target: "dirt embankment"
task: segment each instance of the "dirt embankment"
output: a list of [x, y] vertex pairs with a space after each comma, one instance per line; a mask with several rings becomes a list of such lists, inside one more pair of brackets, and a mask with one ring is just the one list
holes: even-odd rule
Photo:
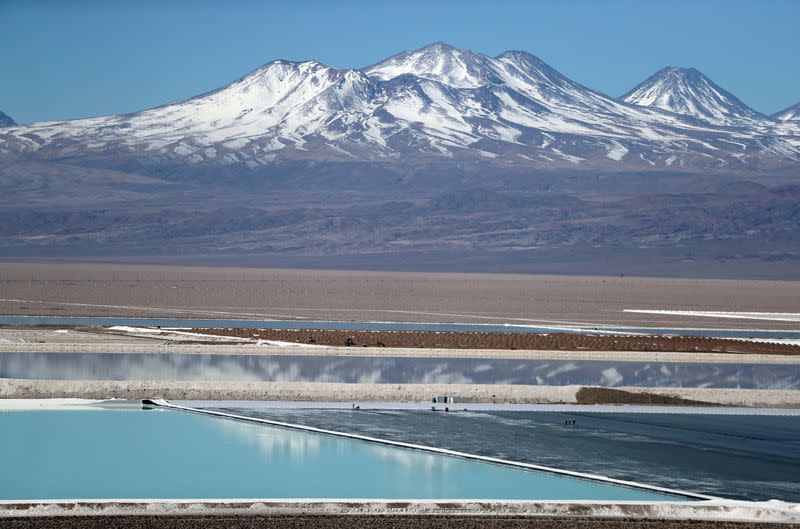
[[536, 350], [565, 350], [620, 351], [736, 353], [783, 355], [800, 355], [800, 346], [787, 344], [752, 342], [740, 340], [698, 337], [606, 335], [601, 336], [561, 333], [546, 334], [520, 333], [401, 331], [302, 330], [272, 329], [206, 329], [194, 328], [192, 332], [218, 336], [225, 336], [299, 343], [316, 343], [322, 345], [338, 346], [412, 348]]
[[634, 392], [610, 388], [594, 387], [581, 387], [576, 394], [576, 400], [577, 404], [617, 404], [662, 405], [691, 406], [713, 406], [718, 404], [708, 402], [689, 399], [676, 396], [650, 393], [645, 391], [639, 392]]

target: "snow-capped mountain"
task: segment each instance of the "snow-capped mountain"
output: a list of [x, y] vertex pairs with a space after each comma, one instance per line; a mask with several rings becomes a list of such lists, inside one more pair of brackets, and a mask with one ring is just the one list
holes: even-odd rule
[[344, 163], [371, 163], [410, 173], [433, 162], [455, 163], [453, 167], [474, 167], [477, 163], [499, 170], [523, 171], [565, 167], [608, 169], [695, 168], [721, 167], [747, 169], [757, 166], [794, 166], [800, 159], [800, 128], [781, 125], [753, 111], [698, 72], [663, 70], [620, 101], [575, 83], [529, 53], [511, 50], [493, 58], [437, 43], [415, 51], [401, 53], [362, 70], [340, 70], [315, 62], [273, 61], [226, 86], [193, 98], [133, 114], [5, 128], [0, 135], [0, 154], [116, 168], [190, 173], [201, 168], [225, 167], [245, 171], [271, 171], [289, 164]]
[[127, 115], [10, 126], [0, 129], [0, 257], [157, 256], [173, 256], [197, 264], [196, 256], [245, 256], [237, 265], [368, 267], [475, 270], [614, 273], [630, 270], [630, 263], [641, 263], [641, 272], [658, 273], [657, 263], [709, 263], [716, 271], [724, 261], [760, 257], [769, 278], [780, 265], [796, 280], [800, 246], [797, 239], [798, 167], [800, 160], [800, 122], [753, 113], [703, 79], [662, 86], [661, 94], [674, 90], [694, 105], [644, 106], [614, 98], [576, 83], [528, 52], [510, 51], [491, 57], [438, 43], [419, 50], [401, 53], [365, 69], [336, 69], [314, 61], [273, 61], [218, 89], [192, 98]]
[[1, 111], [0, 112], [0, 127], [7, 127], [12, 126], [16, 124], [13, 119], [6, 114]]
[[772, 117], [777, 120], [781, 122], [796, 122], [800, 123], [800, 102], [773, 115]]
[[710, 123], [723, 126], [738, 126], [751, 124], [755, 121], [763, 120], [767, 117], [752, 109], [737, 98], [717, 85], [701, 72], [693, 68], [666, 67], [660, 70], [638, 85], [621, 98], [625, 102], [637, 105], [658, 108], [680, 114], [691, 116]]

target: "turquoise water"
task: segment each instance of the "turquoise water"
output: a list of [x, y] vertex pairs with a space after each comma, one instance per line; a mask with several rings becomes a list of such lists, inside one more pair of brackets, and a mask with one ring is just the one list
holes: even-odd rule
[[602, 483], [353, 440], [205, 416], [161, 410], [131, 409], [108, 410], [0, 412], [0, 499], [205, 498], [357, 498], [605, 500], [676, 500], [673, 496]]

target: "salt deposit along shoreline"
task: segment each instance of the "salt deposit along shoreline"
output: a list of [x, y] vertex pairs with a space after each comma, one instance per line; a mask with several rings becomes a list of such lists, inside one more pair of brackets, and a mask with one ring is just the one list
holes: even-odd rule
[[476, 500], [431, 501], [427, 500], [315, 500], [307, 499], [285, 500], [78, 500], [0, 501], [0, 520], [15, 521], [14, 527], [59, 528], [130, 527], [175, 528], [175, 517], [180, 517], [180, 527], [227, 528], [233, 523], [251, 527], [360, 527], [457, 528], [599, 528], [608, 529], [640, 527], [648, 529], [684, 527], [687, 520], [694, 529], [751, 527], [754, 522], [764, 529], [795, 527], [800, 520], [800, 505], [778, 501], [756, 502], [721, 500], [679, 502], [613, 502], [565, 501], [561, 502]]

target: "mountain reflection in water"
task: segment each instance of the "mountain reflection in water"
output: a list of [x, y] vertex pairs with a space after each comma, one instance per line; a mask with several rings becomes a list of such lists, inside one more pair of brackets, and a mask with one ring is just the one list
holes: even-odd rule
[[772, 389], [800, 389], [800, 364], [718, 364], [663, 362], [628, 362], [593, 360], [544, 360], [387, 357], [321, 356], [288, 355], [284, 356], [196, 354], [86, 353], [28, 353], [0, 353], [0, 378], [70, 380], [130, 380], [283, 381], [361, 383], [452, 383], [495, 384], [629, 386], [745, 388]]

